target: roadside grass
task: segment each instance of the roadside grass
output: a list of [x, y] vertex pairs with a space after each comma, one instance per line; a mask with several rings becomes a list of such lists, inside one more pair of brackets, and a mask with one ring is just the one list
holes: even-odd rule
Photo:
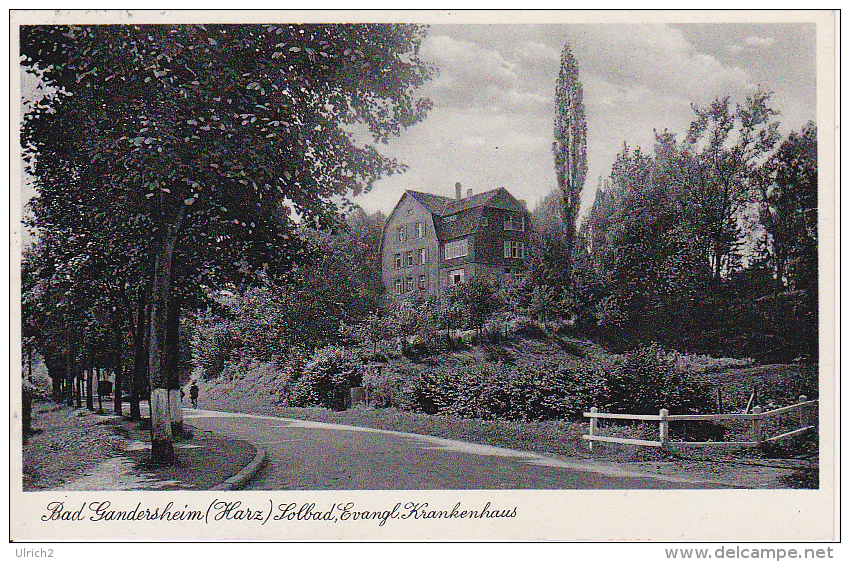
[[728, 412], [745, 408], [754, 387], [758, 387], [759, 402], [766, 410], [794, 404], [801, 395], [806, 395], [809, 401], [818, 397], [818, 365], [813, 366], [798, 364], [780, 364], [741, 368], [732, 368], [714, 372], [699, 373], [697, 377], [715, 387], [720, 389], [724, 411]]
[[104, 419], [84, 409], [76, 409], [45, 400], [35, 400], [33, 404], [32, 426], [34, 431], [22, 448], [22, 486], [24, 491], [44, 490], [83, 475], [87, 469], [115, 455], [121, 446], [121, 438], [111, 430]]

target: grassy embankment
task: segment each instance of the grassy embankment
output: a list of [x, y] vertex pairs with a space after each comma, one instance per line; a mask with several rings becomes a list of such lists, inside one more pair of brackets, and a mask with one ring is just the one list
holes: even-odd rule
[[[252, 413], [415, 433], [554, 455], [584, 458], [596, 457], [627, 462], [655, 460], [669, 457], [656, 449], [599, 443], [591, 454], [583, 437], [588, 426], [585, 420], [521, 421], [467, 419], [446, 415], [430, 415], [393, 408], [358, 407], [344, 411], [335, 411], [322, 408], [294, 408], [281, 403], [278, 373], [270, 365], [244, 364], [226, 369], [222, 377], [202, 383], [200, 406], [236, 412]], [[441, 353], [419, 361], [397, 356], [391, 358], [385, 369], [399, 371], [414, 369], [455, 369], [461, 372], [469, 366], [494, 366], [501, 362], [532, 372], [549, 372], [567, 368], [598, 367], [613, 368], [621, 358], [590, 342], [572, 338], [545, 338], [518, 339], [496, 345], [475, 346], [465, 350]], [[766, 402], [780, 396], [794, 395], [802, 379], [802, 367], [795, 365], [728, 368], [717, 371], [703, 361], [693, 369], [700, 372], [697, 376], [714, 387], [720, 386], [725, 412], [744, 408], [754, 383], [762, 387]], [[653, 439], [657, 437], [657, 428], [652, 424], [606, 427], [606, 434]], [[807, 447], [795, 442], [785, 453], [789, 455], [811, 453], [811, 438]], [[715, 454], [752, 456], [760, 453], [724, 451]], [[705, 456], [700, 450], [694, 456]]]

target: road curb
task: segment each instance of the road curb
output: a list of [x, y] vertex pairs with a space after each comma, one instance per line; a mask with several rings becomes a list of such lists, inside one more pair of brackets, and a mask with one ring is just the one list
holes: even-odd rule
[[238, 489], [245, 485], [259, 470], [262, 466], [266, 458], [266, 451], [261, 447], [255, 446], [257, 452], [251, 462], [235, 475], [229, 478], [220, 484], [212, 488], [213, 491], [228, 491]]

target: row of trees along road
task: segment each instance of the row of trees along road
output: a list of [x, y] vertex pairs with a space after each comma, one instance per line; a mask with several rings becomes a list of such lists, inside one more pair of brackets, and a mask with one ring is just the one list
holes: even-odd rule
[[559, 189], [543, 199], [534, 212], [535, 233], [532, 247], [533, 283], [549, 288], [576, 317], [580, 327], [624, 348], [656, 340], [681, 350], [737, 355], [747, 354], [761, 360], [817, 359], [818, 314], [817, 209], [817, 127], [811, 122], [782, 141], [776, 111], [770, 107], [770, 93], [759, 89], [738, 106], [721, 96], [706, 107], [693, 106], [694, 118], [682, 141], [672, 131], [657, 132], [652, 153], [624, 146], [605, 181], [601, 177], [592, 208], [576, 232], [576, 220], [586, 169], [584, 108], [577, 64], [567, 44], [563, 49], [555, 94], [556, 106], [553, 151]]
[[[169, 463], [174, 458], [172, 421], [178, 430], [182, 417], [175, 364], [180, 311], [212, 305], [211, 293], [225, 286], [273, 284], [285, 278], [292, 265], [309, 258], [309, 247], [298, 234], [299, 225], [330, 226], [340, 221], [335, 199], [369, 190], [377, 178], [403, 169], [401, 164], [354, 138], [350, 124], [364, 123], [376, 144], [423, 119], [432, 104], [414, 94], [434, 70], [418, 58], [418, 49], [427, 29], [412, 25], [107, 25], [101, 26], [32, 26], [21, 28], [22, 64], [54, 91], [31, 104], [22, 127], [22, 149], [38, 194], [29, 204], [28, 221], [37, 239], [25, 252], [23, 267], [23, 341], [43, 355], [53, 380], [76, 378], [96, 337], [112, 337], [117, 398], [124, 388], [132, 388], [133, 412], [138, 416], [138, 398], [150, 388], [152, 460]], [[132, 356], [132, 366], [121, 364], [125, 356]]]

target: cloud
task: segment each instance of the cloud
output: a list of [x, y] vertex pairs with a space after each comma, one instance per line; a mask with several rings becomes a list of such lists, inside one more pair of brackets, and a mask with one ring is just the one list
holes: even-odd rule
[[473, 43], [461, 40], [455, 40], [444, 35], [430, 37], [423, 45], [421, 57], [435, 61], [440, 69], [440, 79], [451, 81], [453, 87], [481, 83], [502, 86], [508, 86], [514, 83], [517, 77], [514, 71], [514, 65], [508, 61], [498, 52], [484, 49]]
[[[421, 92], [434, 100], [435, 108], [424, 122], [405, 132], [382, 151], [410, 166], [408, 172], [380, 180], [373, 193], [357, 200], [368, 210], [390, 210], [405, 189], [424, 190], [452, 197], [456, 180], [477, 192], [503, 186], [532, 206], [556, 186], [551, 150], [555, 86], [563, 44], [568, 41], [579, 64], [587, 117], [589, 173], [582, 199], [586, 208], [592, 200], [597, 175], [608, 176], [611, 165], [624, 143], [651, 152], [654, 141], [653, 129], [672, 131], [682, 137], [694, 115], [690, 103], [706, 106], [717, 97], [728, 95], [739, 102], [756, 87], [749, 70], [729, 63], [725, 52], [751, 51], [772, 45], [774, 31], [753, 33], [749, 40], [733, 33], [723, 33], [723, 25], [712, 31], [717, 49], [698, 48], [680, 29], [665, 25], [458, 25], [432, 27], [432, 34], [422, 44], [422, 56], [437, 63], [441, 75]], [[752, 66], [753, 60], [740, 62]]]
[[571, 42], [582, 74], [594, 74], [609, 82], [630, 87], [642, 86], [665, 95], [701, 103], [705, 103], [717, 95], [750, 89], [755, 86], [750, 83], [748, 73], [740, 68], [727, 65], [710, 55], [698, 51], [684, 36], [681, 31], [665, 25], [605, 25], [578, 29], [572, 33], [575, 37]]
[[729, 53], [738, 54], [748, 49], [760, 48], [772, 46], [775, 42], [774, 37], [748, 36], [745, 40], [743, 45], [736, 43], [730, 44], [728, 47]]
[[747, 46], [753, 46], [764, 47], [773, 45], [775, 39], [772, 37], [748, 36], [745, 42]]

